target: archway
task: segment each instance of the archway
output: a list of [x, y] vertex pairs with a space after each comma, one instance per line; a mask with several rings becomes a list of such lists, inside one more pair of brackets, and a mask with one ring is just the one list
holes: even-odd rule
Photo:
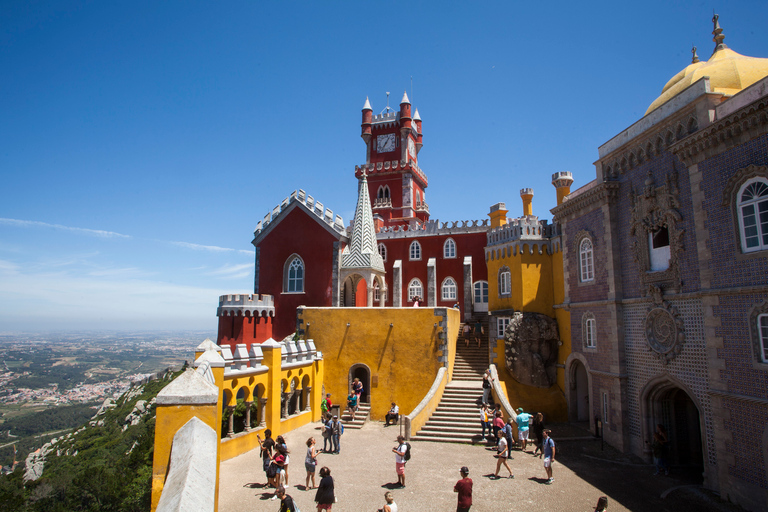
[[588, 375], [585, 367], [581, 361], [575, 360], [571, 366], [570, 406], [569, 411], [569, 420], [577, 422], [586, 422], [590, 420], [589, 390]]
[[363, 392], [360, 399], [361, 403], [370, 403], [370, 370], [366, 364], [359, 363], [352, 366], [349, 371], [348, 382], [348, 388], [351, 389], [354, 378], [358, 378], [363, 384]]
[[704, 464], [704, 453], [702, 432], [703, 428], [700, 408], [695, 400], [682, 384], [663, 378], [647, 385], [644, 395], [643, 404], [645, 408], [645, 437], [650, 441], [658, 424], [663, 425], [667, 433], [668, 442], [667, 455], [669, 464], [691, 476], [699, 479], [703, 478]]
[[367, 306], [367, 283], [365, 279], [357, 273], [349, 276], [344, 280], [342, 288], [342, 298], [341, 303], [343, 307], [363, 307]]

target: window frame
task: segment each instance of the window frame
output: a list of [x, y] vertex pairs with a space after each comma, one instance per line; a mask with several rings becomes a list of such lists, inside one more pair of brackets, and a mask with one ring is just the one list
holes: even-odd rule
[[511, 270], [506, 266], [504, 266], [499, 269], [498, 274], [498, 294], [500, 298], [507, 297], [511, 297]]
[[497, 330], [496, 334], [498, 339], [504, 338], [504, 333], [505, 335], [506, 330], [511, 322], [511, 317], [497, 317], [497, 324], [496, 326]]
[[[760, 213], [759, 206], [765, 204], [767, 209], [763, 213], [768, 213], [768, 195], [762, 195], [744, 202], [742, 198], [747, 188], [757, 183], [762, 184], [768, 191], [768, 179], [761, 177], [754, 177], [745, 181], [739, 188], [737, 192], [735, 204], [739, 231], [739, 236], [742, 253], [751, 253], [768, 250], [768, 242], [763, 241], [768, 235], [768, 224], [764, 225], [760, 221]], [[747, 234], [745, 233], [746, 227], [744, 221], [744, 208], [752, 206], [755, 219], [755, 223], [752, 227], [756, 229], [757, 233], [758, 245], [754, 247], [747, 247]]]
[[[407, 292], [408, 302], [414, 302], [413, 297], [417, 296], [423, 299], [423, 286], [421, 282], [418, 278], [412, 278], [408, 285]], [[414, 289], [415, 291], [418, 286], [418, 293], [413, 293]]]
[[[580, 282], [585, 283], [594, 282], [594, 243], [590, 237], [586, 236], [579, 242], [579, 272]], [[588, 248], [584, 247], [586, 243], [590, 244]]]
[[[757, 337], [760, 359], [759, 361], [764, 364], [768, 364], [768, 313], [758, 314], [756, 321]], [[764, 322], [764, 326], [760, 324]]]
[[451, 237], [445, 240], [443, 247], [443, 259], [453, 259], [457, 258], [457, 247], [456, 243]]
[[377, 247], [379, 254], [382, 258], [382, 261], [386, 262], [387, 260], [387, 249], [385, 244], [381, 243], [379, 243]]
[[[441, 301], [458, 301], [458, 285], [457, 281], [450, 276], [447, 276], [443, 281], [441, 285]], [[452, 297], [446, 295], [446, 290], [450, 291], [452, 285], [453, 295]]]
[[418, 261], [422, 259], [421, 255], [422, 251], [421, 245], [416, 239], [409, 245], [409, 261]]
[[582, 317], [582, 344], [585, 349], [595, 350], [597, 347], [596, 339], [597, 335], [596, 320], [594, 314], [590, 312], [585, 312]]
[[[305, 293], [306, 287], [306, 266], [303, 260], [299, 255], [295, 253], [288, 257], [284, 265], [283, 280], [283, 293], [290, 294], [300, 294]], [[298, 261], [298, 267], [296, 267], [301, 273], [300, 277], [291, 276], [291, 273], [294, 272], [294, 263]], [[298, 288], [294, 285], [298, 283]]]

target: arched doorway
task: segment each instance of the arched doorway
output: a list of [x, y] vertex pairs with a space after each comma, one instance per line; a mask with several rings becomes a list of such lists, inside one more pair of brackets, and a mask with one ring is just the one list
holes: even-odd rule
[[347, 277], [344, 281], [342, 289], [342, 298], [341, 303], [343, 307], [367, 307], [367, 282], [363, 277], [357, 274], [354, 274]]
[[370, 370], [367, 365], [360, 363], [352, 366], [349, 371], [348, 386], [351, 390], [354, 378], [358, 378], [363, 384], [363, 392], [360, 399], [361, 403], [370, 403]]
[[657, 424], [663, 425], [667, 433], [668, 442], [667, 455], [669, 464], [677, 471], [681, 471], [694, 478], [703, 478], [704, 464], [703, 465], [704, 454], [702, 440], [702, 425], [699, 407], [689, 393], [679, 385], [667, 380], [657, 384], [645, 393], [646, 420], [645, 431], [646, 436], [650, 442]]
[[569, 415], [570, 421], [581, 422], [586, 422], [590, 420], [589, 388], [588, 375], [584, 364], [578, 360], [574, 360], [571, 366], [570, 402]]

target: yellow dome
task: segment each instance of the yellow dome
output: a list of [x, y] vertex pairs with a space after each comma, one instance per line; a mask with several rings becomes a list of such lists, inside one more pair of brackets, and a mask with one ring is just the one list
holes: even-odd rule
[[661, 94], [648, 108], [646, 115], [665, 103], [695, 82], [704, 77], [710, 77], [710, 85], [713, 91], [729, 95], [735, 94], [768, 75], [768, 59], [743, 56], [726, 47], [716, 51], [708, 61], [694, 63], [689, 65], [673, 77], [664, 87]]

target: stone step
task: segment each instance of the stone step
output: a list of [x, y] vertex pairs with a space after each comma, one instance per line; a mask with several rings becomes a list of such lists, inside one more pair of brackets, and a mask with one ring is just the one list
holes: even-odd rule
[[471, 437], [473, 438], [461, 437], [438, 437], [427, 435], [418, 434], [418, 435], [411, 437], [411, 441], [434, 442], [449, 443], [453, 443], [474, 444], [480, 441], [481, 436]]
[[370, 404], [360, 404], [356, 412], [354, 421], [351, 420], [351, 415], [348, 410], [343, 410], [340, 419], [345, 429], [361, 429], [368, 419], [370, 412]]
[[461, 421], [450, 419], [441, 420], [432, 418], [424, 426], [422, 430], [437, 430], [469, 432], [471, 433], [481, 429], [479, 418], [475, 420], [468, 419]]

